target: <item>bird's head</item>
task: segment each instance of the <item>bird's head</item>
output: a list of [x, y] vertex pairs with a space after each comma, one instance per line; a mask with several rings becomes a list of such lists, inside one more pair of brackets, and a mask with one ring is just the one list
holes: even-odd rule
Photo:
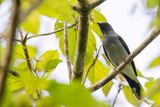
[[103, 22], [101, 23], [97, 23], [99, 26], [103, 34], [108, 32], [109, 31], [113, 31], [113, 30], [112, 26], [108, 23], [107, 22]]

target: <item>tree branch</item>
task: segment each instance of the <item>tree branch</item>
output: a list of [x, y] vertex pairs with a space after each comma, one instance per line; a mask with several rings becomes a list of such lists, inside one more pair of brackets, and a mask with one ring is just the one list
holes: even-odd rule
[[96, 91], [98, 89], [102, 87], [114, 78], [127, 64], [132, 61], [135, 56], [136, 56], [147, 46], [160, 34], [160, 28], [156, 26], [154, 26], [152, 30], [148, 35], [146, 39], [130, 54], [119, 66], [114, 69], [114, 71], [103, 79], [92, 86], [88, 88], [88, 89], [92, 91]]
[[71, 66], [69, 53], [68, 46], [68, 29], [66, 21], [64, 24], [64, 49], [67, 63], [68, 71], [69, 80], [71, 81], [72, 73], [72, 67]]
[[89, 72], [93, 66], [94, 66], [99, 56], [99, 51], [100, 53], [101, 46], [100, 46], [94, 60], [93, 60], [92, 64], [91, 64], [86, 72], [86, 74], [82, 83], [84, 85], [87, 77], [89, 73]]
[[21, 30], [19, 28], [20, 35], [22, 40], [21, 41], [23, 42], [21, 42], [25, 56], [27, 63], [28, 68], [31, 73], [32, 71], [32, 65], [31, 64], [29, 55], [28, 50], [26, 44], [28, 34], [27, 32], [24, 38], [23, 39], [23, 34]]
[[[57, 30], [56, 30], [52, 32], [40, 34], [34, 35], [27, 38], [27, 40], [38, 37], [46, 36], [56, 33], [60, 32], [64, 30], [64, 28], [62, 28]], [[70, 26], [68, 26], [68, 30], [70, 28], [73, 28], [76, 24], [77, 23], [74, 24]]]
[[119, 94], [123, 87], [123, 86], [120, 82], [119, 87], [119, 88], [116, 95], [112, 105], [112, 107], [114, 107], [115, 104]]
[[18, 0], [13, 0], [14, 11], [13, 9], [12, 13], [13, 12], [12, 16], [13, 15], [11, 20], [11, 24], [10, 31], [8, 35], [9, 35], [8, 38], [8, 40], [6, 44], [6, 55], [4, 59], [5, 59], [4, 62], [4, 68], [2, 70], [2, 75], [1, 75], [2, 77], [0, 79], [0, 106], [1, 106], [3, 102], [4, 92], [5, 84], [7, 75], [9, 70], [11, 57], [12, 56], [13, 44], [16, 32], [16, 28], [18, 24], [18, 17], [19, 13], [20, 1]]
[[98, 6], [105, 1], [107, 0], [96, 0], [96, 1], [90, 4], [90, 9], [93, 9]]
[[87, 43], [88, 41], [88, 37], [89, 21], [89, 15], [88, 11], [90, 11], [84, 8], [80, 8], [82, 9], [79, 17], [78, 30], [78, 34], [76, 51], [76, 55], [74, 60], [73, 71], [73, 75], [72, 80], [77, 79], [78, 79], [82, 80], [82, 76], [84, 69], [84, 62], [86, 54]]

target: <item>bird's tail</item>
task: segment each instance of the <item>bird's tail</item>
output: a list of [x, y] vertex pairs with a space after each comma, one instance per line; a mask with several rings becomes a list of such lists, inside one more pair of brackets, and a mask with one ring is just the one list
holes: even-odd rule
[[123, 73], [122, 74], [129, 84], [133, 93], [134, 93], [138, 100], [139, 98], [139, 101], [142, 97], [142, 92], [141, 94], [142, 87], [140, 83], [139, 83], [137, 78], [135, 75], [136, 80], [131, 79], [131, 78]]

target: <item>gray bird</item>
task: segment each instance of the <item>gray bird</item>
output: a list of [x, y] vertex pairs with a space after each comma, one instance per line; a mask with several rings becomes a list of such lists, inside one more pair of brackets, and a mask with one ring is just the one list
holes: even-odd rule
[[[122, 37], [115, 33], [113, 29], [109, 23], [103, 22], [105, 23], [98, 23], [99, 26], [102, 32], [104, 37], [103, 39], [103, 43], [102, 43], [105, 54], [106, 55], [108, 59], [114, 67], [117, 67], [121, 62], [125, 60], [125, 59], [130, 53], [130, 51], [127, 45], [123, 39], [122, 38]], [[134, 62], [135, 61], [131, 61], [131, 63], [130, 63], [123, 69], [121, 73], [124, 78], [126, 79], [130, 86], [132, 90], [132, 91], [138, 99], [141, 99], [141, 92], [142, 88], [137, 78], [137, 74], [136, 69]]]

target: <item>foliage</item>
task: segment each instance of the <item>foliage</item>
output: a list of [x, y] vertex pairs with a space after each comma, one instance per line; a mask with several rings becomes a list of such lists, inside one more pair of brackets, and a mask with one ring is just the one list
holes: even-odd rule
[[[50, 74], [55, 71], [55, 70], [61, 62], [65, 62], [64, 59], [59, 57], [59, 50], [48, 50], [43, 53], [38, 57], [38, 48], [29, 44], [25, 44], [28, 51], [29, 58], [28, 59], [24, 51], [24, 44], [17, 42], [14, 45], [10, 70], [19, 75], [9, 74], [7, 78], [6, 89], [5, 94], [4, 107], [29, 107], [33, 106], [40, 107], [94, 107], [110, 107], [106, 103], [97, 101], [91, 95], [89, 91], [79, 83], [71, 83], [70, 85], [66, 84], [59, 83], [52, 79], [51, 81], [49, 78]], [[64, 28], [64, 22], [66, 21], [70, 27], [68, 27], [68, 44], [70, 56], [71, 64], [73, 64], [76, 53], [77, 38], [78, 26], [78, 13], [74, 11], [71, 7], [71, 5], [76, 4], [78, 0], [45, 0], [35, 9], [28, 15], [24, 19], [24, 17], [28, 10], [32, 8], [32, 4], [34, 4], [39, 0], [21, 0], [20, 15], [23, 19], [20, 24], [19, 27], [25, 32], [29, 32], [33, 34], [37, 34], [39, 30], [40, 26], [40, 22], [39, 18], [41, 14], [42, 15], [55, 19], [54, 30], [56, 31]], [[85, 61], [84, 68], [84, 76], [86, 75], [89, 68], [92, 64], [95, 57], [94, 57], [97, 50], [97, 45], [96, 41], [95, 36], [98, 36], [98, 38], [102, 39], [102, 34], [96, 22], [106, 22], [107, 20], [100, 11], [94, 9], [90, 15], [89, 32], [87, 48]], [[106, 66], [103, 61], [98, 58], [95, 63], [90, 70], [87, 77], [90, 83], [94, 84], [109, 74], [110, 69], [110, 65]], [[160, 101], [159, 97], [160, 93], [160, 80], [158, 79], [155, 80], [150, 78], [147, 81], [145, 85], [147, 92], [146, 96], [153, 101], [155, 105], [160, 105]], [[123, 91], [125, 97], [128, 102], [135, 106], [138, 106], [142, 103], [136, 99], [131, 90], [128, 86], [124, 86]], [[64, 31], [62, 30], [54, 34], [59, 41], [59, 48], [64, 56]], [[111, 81], [103, 87], [102, 86], [102, 91], [107, 97], [113, 85], [115, 84]], [[147, 0], [147, 8], [155, 8], [159, 6], [159, 0]], [[3, 58], [5, 55], [5, 50], [6, 46], [2, 43], [0, 43], [0, 64], [4, 63], [3, 62]], [[157, 57], [150, 63], [149, 68], [152, 68], [160, 65], [160, 57]], [[158, 14], [154, 21], [158, 26], [159, 22], [159, 16]], [[142, 78], [144, 77], [139, 70], [138, 75]], [[32, 68], [28, 68], [30, 63]], [[3, 0], [0, 0], [1, 4]], [[99, 56], [103, 57], [103, 55], [99, 55]]]

